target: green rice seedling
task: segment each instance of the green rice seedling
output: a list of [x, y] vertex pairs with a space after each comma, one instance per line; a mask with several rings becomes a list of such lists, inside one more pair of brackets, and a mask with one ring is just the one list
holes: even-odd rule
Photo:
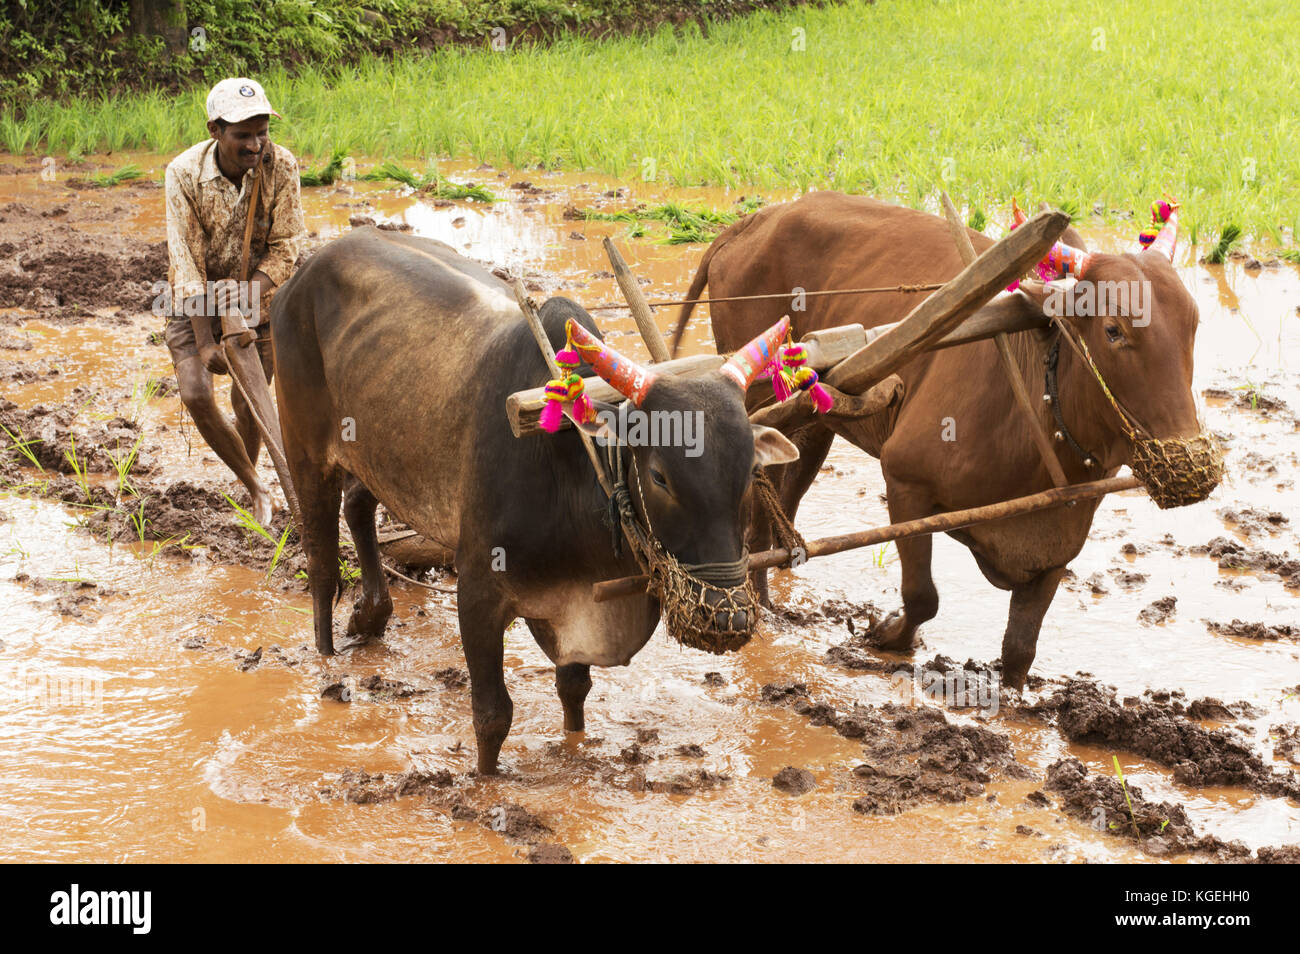
[[8, 152], [16, 156], [24, 154], [30, 147], [34, 148], [37, 142], [38, 124], [34, 121], [21, 119], [7, 111], [0, 118], [0, 142]]
[[52, 581], [58, 582], [79, 583], [94, 583], [93, 579], [83, 576], [79, 566], [79, 562], [74, 561], [74, 566], [70, 574], [61, 576], [52, 576], [48, 578]]
[[1141, 833], [1133, 810], [1132, 803], [1127, 788], [1126, 782], [1120, 765], [1117, 756], [1112, 756], [1114, 767], [1120, 783], [1128, 809], [1133, 829], [1136, 836], [1140, 839]]
[[437, 198], [474, 201], [488, 204], [495, 203], [497, 199], [496, 195], [482, 185], [474, 184], [461, 184], [442, 179], [431, 191]]
[[467, 200], [492, 203], [498, 199], [491, 191], [480, 185], [464, 185], [445, 179], [434, 168], [422, 175], [391, 161], [384, 161], [360, 178], [370, 181], [395, 181], [415, 190], [440, 198], [454, 200]]
[[65, 453], [65, 458], [73, 470], [74, 480], [85, 496], [88, 502], [93, 503], [93, 494], [88, 479], [86, 467], [86, 462], [80, 461], [77, 456], [74, 438], [70, 434], [69, 439], [70, 447]]
[[628, 228], [625, 233], [627, 238], [632, 239], [641, 238], [648, 234], [649, 229], [644, 223], [638, 222], [634, 222]]
[[280, 559], [292, 527], [292, 524], [287, 524], [279, 538], [272, 556], [266, 575], [266, 580], [269, 582], [277, 566]]
[[93, 175], [89, 177], [89, 181], [102, 188], [109, 188], [127, 181], [135, 180], [144, 176], [144, 172], [136, 164], [132, 163], [110, 173]]
[[1205, 263], [1220, 265], [1224, 263], [1231, 252], [1240, 242], [1242, 234], [1240, 227], [1234, 224], [1229, 224], [1222, 227], [1217, 241], [1204, 257]]
[[1300, 264], [1300, 249], [1277, 249], [1274, 254], [1281, 260], [1294, 264]]
[[339, 563], [340, 577], [346, 585], [350, 586], [355, 584], [361, 578], [361, 572], [359, 568], [353, 567], [351, 563], [344, 557], [339, 557]]
[[44, 468], [31, 450], [31, 445], [41, 442], [39, 438], [26, 439], [20, 427], [17, 437], [4, 425], [0, 423], [0, 428], [10, 440], [12, 447], [20, 453], [29, 463], [40, 471], [44, 471]]
[[136, 495], [135, 489], [129, 481], [129, 474], [136, 462], [143, 435], [140, 435], [127, 452], [116, 455], [106, 449], [105, 452], [117, 475], [117, 495], [119, 499], [126, 492]]
[[145, 542], [147, 529], [149, 522], [144, 513], [145, 503], [148, 498], [140, 498], [140, 502], [136, 511], [128, 514], [129, 519], [132, 525], [135, 530], [138, 541], [142, 546]]
[[347, 152], [344, 148], [335, 148], [326, 164], [317, 168], [299, 169], [300, 184], [304, 186], [322, 186], [331, 185], [341, 176]]
[[246, 531], [257, 534], [273, 544], [277, 542], [275, 537], [264, 527], [258, 522], [254, 516], [243, 508], [231, 498], [223, 492], [223, 497], [236, 510], [238, 522]]
[[131, 399], [132, 411], [132, 421], [138, 423], [143, 414], [145, 407], [157, 397], [162, 387], [162, 379], [147, 377], [142, 381], [138, 380], [133, 383]]
[[393, 161], [384, 161], [359, 178], [368, 181], [396, 181], [418, 191], [426, 185], [426, 178], [418, 173], [408, 169]]
[[979, 206], [972, 209], [968, 219], [968, 227], [978, 232], [983, 232], [987, 224], [987, 218], [985, 213]]

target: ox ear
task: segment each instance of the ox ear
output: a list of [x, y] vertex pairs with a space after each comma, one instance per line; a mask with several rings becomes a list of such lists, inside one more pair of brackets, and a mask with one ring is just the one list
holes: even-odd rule
[[799, 452], [796, 446], [777, 430], [763, 425], [752, 425], [753, 429], [755, 449], [755, 463], [759, 466], [765, 466], [789, 463], [798, 459]]

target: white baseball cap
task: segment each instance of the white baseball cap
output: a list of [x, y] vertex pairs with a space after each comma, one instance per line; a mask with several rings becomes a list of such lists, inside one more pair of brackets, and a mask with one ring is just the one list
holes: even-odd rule
[[206, 101], [207, 119], [211, 121], [220, 119], [230, 123], [238, 123], [255, 116], [266, 115], [281, 116], [271, 106], [261, 85], [253, 79], [241, 77], [223, 79], [211, 89]]

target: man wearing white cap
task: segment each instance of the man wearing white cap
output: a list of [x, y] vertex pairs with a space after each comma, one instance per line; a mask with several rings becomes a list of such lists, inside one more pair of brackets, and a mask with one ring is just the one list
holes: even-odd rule
[[164, 336], [175, 366], [181, 398], [205, 440], [247, 488], [252, 498], [253, 514], [264, 525], [271, 521], [272, 500], [255, 467], [262, 440], [240, 389], [232, 388], [235, 427], [216, 405], [212, 375], [228, 373], [220, 342], [220, 310], [226, 302], [239, 303], [249, 325], [257, 328], [259, 354], [269, 382], [274, 369], [269, 334], [269, 300], [274, 291], [291, 276], [306, 233], [301, 205], [298, 166], [292, 153], [269, 140], [269, 117], [276, 114], [259, 83], [248, 78], [229, 78], [214, 85], [206, 100], [209, 138], [189, 148], [167, 165], [165, 183], [171, 304]]

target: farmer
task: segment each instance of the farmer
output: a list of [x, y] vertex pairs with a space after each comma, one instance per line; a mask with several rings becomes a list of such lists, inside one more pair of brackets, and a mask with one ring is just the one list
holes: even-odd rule
[[[238, 386], [231, 389], [234, 427], [215, 401], [213, 375], [229, 373], [220, 342], [220, 314], [228, 307], [239, 307], [249, 327], [256, 329], [258, 352], [268, 383], [274, 371], [270, 337], [269, 305], [272, 294], [291, 277], [306, 232], [300, 198], [298, 166], [292, 153], [269, 140], [269, 118], [276, 114], [259, 83], [247, 78], [228, 78], [214, 85], [205, 102], [210, 137], [179, 154], [166, 168], [165, 189], [171, 304], [164, 337], [175, 367], [180, 396], [205, 440], [250, 492], [254, 517], [265, 526], [273, 514], [270, 492], [255, 471], [262, 437]], [[249, 236], [250, 202], [258, 201]]]

